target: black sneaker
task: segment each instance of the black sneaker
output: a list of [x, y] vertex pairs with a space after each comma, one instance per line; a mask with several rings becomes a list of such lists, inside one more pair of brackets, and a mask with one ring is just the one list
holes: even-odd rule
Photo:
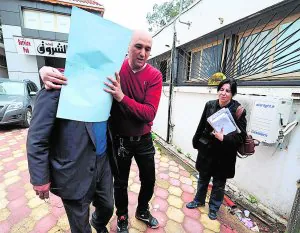
[[212, 220], [216, 220], [217, 218], [217, 212], [213, 210], [209, 210], [209, 212], [208, 217]]
[[101, 230], [96, 232], [99, 233], [109, 233], [109, 232], [106, 227]]
[[135, 216], [138, 219], [142, 221], [149, 227], [153, 229], [158, 228], [159, 226], [158, 220], [154, 217], [153, 217], [149, 211], [150, 210], [142, 211], [137, 210]]
[[101, 230], [97, 229], [100, 228], [96, 226], [98, 225], [95, 223], [96, 216], [94, 212], [92, 215], [92, 217], [90, 221], [91, 226], [96, 229], [97, 233], [109, 233], [106, 227], [101, 227]]
[[194, 209], [198, 207], [202, 207], [205, 206], [205, 203], [203, 203], [196, 201], [194, 201], [194, 200], [186, 204], [186, 207], [189, 209]]
[[128, 216], [126, 215], [121, 215], [123, 216], [119, 216], [117, 220], [117, 233], [128, 233]]

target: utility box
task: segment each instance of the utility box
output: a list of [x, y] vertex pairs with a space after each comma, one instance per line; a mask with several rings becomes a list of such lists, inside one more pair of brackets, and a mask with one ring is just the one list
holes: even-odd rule
[[278, 137], [279, 133], [279, 130], [289, 122], [290, 115], [292, 108], [292, 99], [271, 97], [262, 97], [255, 100], [252, 108], [250, 120], [250, 134], [256, 139], [262, 142], [268, 143], [272, 144], [277, 142]]

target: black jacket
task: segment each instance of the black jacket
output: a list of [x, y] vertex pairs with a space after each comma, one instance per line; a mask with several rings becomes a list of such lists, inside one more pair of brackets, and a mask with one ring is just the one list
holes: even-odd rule
[[48, 90], [42, 89], [37, 96], [31, 124], [28, 132], [27, 143], [27, 152], [30, 176], [31, 183], [34, 185], [42, 185], [51, 182], [50, 191], [59, 196], [66, 199], [80, 199], [87, 193], [92, 181], [94, 173], [96, 161], [96, 153], [95, 140], [92, 128], [92, 123], [81, 122], [56, 118], [57, 107], [60, 94], [60, 90]]
[[222, 142], [217, 139], [212, 135], [213, 129], [207, 121], [207, 118], [222, 108], [218, 105], [218, 100], [213, 100], [206, 103], [201, 119], [195, 134], [193, 138], [193, 147], [198, 150], [198, 154], [196, 164], [196, 169], [203, 175], [211, 175], [220, 179], [233, 178], [235, 174], [235, 167], [237, 151], [238, 147], [243, 143], [245, 139], [247, 134], [246, 130], [247, 122], [245, 117], [246, 113], [245, 109], [244, 111], [239, 119], [237, 121], [235, 114], [237, 107], [241, 104], [234, 100], [233, 100], [226, 106], [230, 111], [237, 124], [241, 131], [241, 133], [231, 133], [224, 136], [224, 140]]

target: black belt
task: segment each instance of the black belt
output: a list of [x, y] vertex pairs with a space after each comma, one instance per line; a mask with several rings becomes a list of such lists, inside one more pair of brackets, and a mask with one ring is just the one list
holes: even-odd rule
[[118, 137], [123, 139], [124, 140], [135, 141], [139, 141], [143, 139], [145, 139], [151, 137], [151, 133], [149, 131], [149, 133], [139, 136], [118, 136]]

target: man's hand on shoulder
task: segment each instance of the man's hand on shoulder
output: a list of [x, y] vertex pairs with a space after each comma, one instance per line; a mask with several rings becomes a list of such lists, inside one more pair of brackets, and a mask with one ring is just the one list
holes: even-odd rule
[[45, 85], [45, 88], [49, 90], [50, 89], [61, 89], [61, 85], [66, 85], [67, 83], [67, 79], [59, 70], [52, 67], [46, 66], [44, 66], [39, 70], [40, 76]]
[[49, 183], [42, 185], [37, 186], [33, 186], [33, 188], [36, 193], [36, 195], [38, 195], [40, 199], [45, 199], [49, 198], [50, 182]]
[[119, 102], [121, 102], [123, 99], [125, 95], [124, 94], [122, 91], [120, 82], [120, 78], [119, 73], [116, 72], [115, 74], [116, 80], [110, 77], [106, 78], [110, 81], [110, 83], [106, 82], [104, 82], [106, 86], [110, 88], [111, 89], [105, 88], [104, 87], [104, 91], [105, 91], [111, 94], [114, 98], [115, 99]]

